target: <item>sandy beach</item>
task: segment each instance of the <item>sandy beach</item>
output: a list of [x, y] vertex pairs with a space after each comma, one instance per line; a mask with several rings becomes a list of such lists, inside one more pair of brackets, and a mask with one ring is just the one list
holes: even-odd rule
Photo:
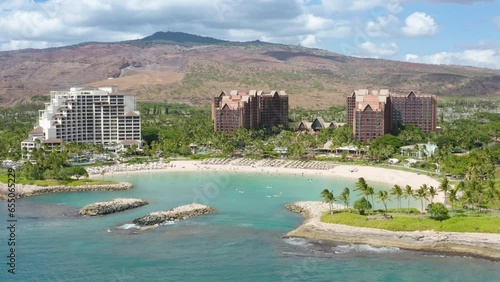
[[[140, 164], [128, 166], [126, 165], [119, 165], [104, 167], [99, 167], [87, 168], [88, 173], [94, 178], [101, 175], [125, 174], [130, 173], [145, 173], [154, 171], [161, 172], [191, 172], [195, 171], [214, 172], [226, 172], [280, 174], [318, 176], [339, 177], [355, 179], [362, 177], [370, 184], [377, 183], [382, 183], [392, 185], [396, 184], [402, 186], [411, 185], [414, 190], [419, 188], [423, 184], [431, 185], [437, 188], [440, 182], [428, 176], [411, 172], [403, 171], [394, 169], [354, 165], [340, 165], [317, 161], [312, 161], [306, 162], [286, 160], [260, 160], [238, 159], [208, 159], [203, 161], [194, 161], [190, 160], [180, 161], [172, 161], [168, 163], [160, 163]], [[434, 199], [435, 202], [444, 202], [443, 194], [439, 193]]]
[[[305, 202], [297, 202], [288, 206], [289, 209], [302, 214], [305, 218], [305, 222], [298, 228], [288, 233], [285, 237], [295, 237], [361, 244], [367, 244], [379, 247], [394, 247], [411, 250], [439, 252], [460, 254], [481, 257], [496, 261], [500, 261], [500, 234], [483, 233], [441, 232], [437, 232], [432, 230], [407, 232], [399, 232], [363, 227], [359, 227], [319, 222], [323, 213], [329, 210], [328, 204], [321, 202], [307, 201]], [[334, 209], [343, 209], [341, 205], [335, 204]]]

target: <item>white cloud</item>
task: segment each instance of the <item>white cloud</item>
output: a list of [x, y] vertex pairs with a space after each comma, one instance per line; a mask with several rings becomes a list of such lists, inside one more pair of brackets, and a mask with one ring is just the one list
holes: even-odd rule
[[47, 47], [66, 45], [89, 41], [110, 41], [128, 39], [135, 39], [149, 35], [157, 31], [180, 31], [229, 40], [243, 41], [260, 39], [278, 43], [317, 45], [324, 38], [337, 38], [347, 36], [351, 33], [350, 20], [336, 20], [310, 12], [305, 6], [307, 0], [257, 0], [253, 1], [235, 0], [209, 0], [205, 1], [193, 0], [150, 0], [145, 2], [140, 0], [109, 0], [105, 1], [93, 0], [84, 1], [52, 0], [37, 2], [30, 0], [18, 0], [16, 1], [0, 1], [0, 43], [4, 49], [16, 46], [28, 46], [19, 42], [35, 42], [29, 46], [40, 46], [40, 42], [47, 42]]
[[429, 36], [433, 35], [438, 31], [438, 27], [433, 18], [425, 13], [421, 12], [415, 12], [407, 17], [405, 20], [406, 25], [402, 27], [402, 30], [405, 35], [413, 37], [424, 36]]
[[13, 50], [22, 49], [33, 48], [37, 49], [50, 47], [48, 42], [44, 41], [36, 41], [16, 40], [12, 40], [8, 42], [0, 44], [0, 51], [5, 50]]
[[409, 62], [413, 62], [433, 64], [460, 65], [500, 69], [500, 49], [487, 49], [483, 50], [479, 49], [470, 49], [459, 52], [441, 52], [429, 55], [422, 56], [418, 56], [413, 54], [406, 54], [405, 60]]
[[385, 57], [391, 56], [397, 53], [398, 49], [397, 44], [393, 42], [389, 43], [382, 43], [378, 44], [370, 41], [365, 41], [357, 46], [359, 50], [355, 50], [353, 55], [360, 56], [376, 58]]
[[302, 17], [300, 17], [300, 20], [304, 21], [307, 29], [312, 31], [316, 31], [323, 30], [333, 25], [334, 22], [330, 19], [327, 19], [322, 17], [318, 17], [311, 14], [306, 14]]
[[449, 3], [466, 4], [471, 4], [477, 2], [492, 2], [495, 0], [427, 0], [428, 2], [445, 3]]
[[414, 54], [409, 54], [405, 55], [405, 61], [409, 62], [418, 61], [419, 57], [418, 55]]
[[379, 7], [387, 8], [391, 13], [399, 13], [402, 9], [399, 0], [344, 0], [322, 0], [320, 7], [322, 9], [327, 13], [338, 12], [350, 12], [363, 11]]
[[301, 40], [300, 45], [303, 46], [311, 48], [316, 48], [318, 47], [318, 43], [316, 38], [315, 35], [312, 35], [310, 34], [306, 36]]
[[391, 31], [395, 29], [399, 21], [397, 17], [391, 14], [390, 15], [377, 17], [375, 20], [368, 21], [365, 27], [366, 34], [373, 37], [388, 36], [390, 35]]

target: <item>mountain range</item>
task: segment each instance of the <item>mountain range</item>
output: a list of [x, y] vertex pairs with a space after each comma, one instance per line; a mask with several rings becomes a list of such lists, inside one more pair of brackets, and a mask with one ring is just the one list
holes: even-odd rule
[[197, 105], [210, 103], [212, 96], [223, 90], [237, 89], [242, 90], [256, 89], [261, 90], [286, 90], [290, 97], [290, 105], [311, 109], [325, 108], [338, 104], [343, 104], [345, 95], [359, 88], [387, 88], [396, 93], [406, 93], [411, 90], [423, 94], [435, 94], [441, 99], [469, 97], [484, 98], [498, 97], [500, 93], [500, 70], [448, 65], [430, 65], [378, 59], [351, 57], [319, 49], [257, 41], [245, 42], [233, 42], [179, 32], [158, 32], [142, 39], [117, 42], [87, 42], [70, 46], [42, 49], [29, 49], [0, 52], [0, 105], [12, 105], [18, 102], [29, 101], [36, 95], [48, 95], [50, 90], [65, 90], [73, 86], [117, 86], [120, 92], [137, 96], [138, 101], [182, 102]]

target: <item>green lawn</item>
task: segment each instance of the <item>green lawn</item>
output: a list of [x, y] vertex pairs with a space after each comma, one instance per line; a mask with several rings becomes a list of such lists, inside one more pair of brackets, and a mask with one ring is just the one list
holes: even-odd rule
[[453, 232], [470, 232], [493, 233], [500, 233], [500, 217], [498, 214], [484, 217], [454, 217], [443, 221], [439, 221], [427, 218], [422, 218], [416, 215], [410, 216], [398, 214], [398, 215], [393, 214], [393, 220], [387, 220], [378, 219], [374, 220], [368, 220], [368, 217], [352, 213], [337, 213], [333, 214], [324, 214], [321, 219], [322, 222], [348, 225], [352, 226], [376, 228], [394, 231], [414, 231], [429, 230]]

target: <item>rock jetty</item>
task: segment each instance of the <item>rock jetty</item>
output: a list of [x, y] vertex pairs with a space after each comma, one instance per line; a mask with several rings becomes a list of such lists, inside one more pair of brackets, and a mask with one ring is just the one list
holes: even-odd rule
[[133, 223], [138, 225], [145, 226], [160, 224], [169, 221], [177, 221], [185, 219], [192, 217], [213, 213], [216, 211], [214, 208], [204, 205], [196, 203], [185, 205], [177, 207], [176, 208], [164, 211], [152, 212], [140, 218], [134, 219]]
[[147, 205], [149, 203], [146, 201], [141, 199], [127, 198], [118, 198], [109, 201], [103, 202], [99, 202], [87, 205], [80, 210], [80, 215], [89, 215], [91, 216], [102, 215], [119, 212]]
[[[88, 185], [72, 186], [46, 186], [28, 185], [16, 184], [15, 189], [15, 198], [20, 198], [39, 195], [45, 194], [56, 193], [74, 192], [91, 191], [99, 191], [122, 190], [127, 190], [133, 188], [133, 184], [126, 182], [122, 182], [114, 184]], [[8, 184], [0, 184], [0, 200], [6, 200], [8, 197]]]

